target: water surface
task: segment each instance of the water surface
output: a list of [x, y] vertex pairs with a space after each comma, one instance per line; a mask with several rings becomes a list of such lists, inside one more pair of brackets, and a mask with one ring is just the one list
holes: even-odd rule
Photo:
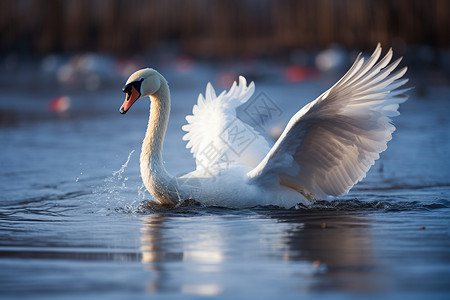
[[[0, 293], [5, 300], [22, 297], [68, 299], [72, 298], [93, 299], [196, 298], [200, 296], [215, 296], [228, 299], [309, 297], [358, 299], [363, 295], [394, 298], [447, 298], [450, 294], [450, 160], [448, 153], [450, 146], [450, 91], [448, 87], [430, 87], [426, 95], [419, 97], [413, 92], [410, 100], [401, 107], [401, 116], [394, 120], [398, 130], [384, 153], [365, 179], [346, 196], [319, 202], [310, 209], [284, 210], [273, 207], [259, 207], [248, 209], [192, 206], [163, 210], [142, 209], [142, 201], [150, 199], [139, 177], [139, 152], [148, 116], [148, 101], [140, 101], [123, 117], [117, 111], [123, 100], [119, 86], [93, 92], [71, 92], [72, 107], [67, 113], [58, 115], [45, 111], [52, 93], [9, 89], [0, 95], [2, 119], [0, 130], [1, 149], [0, 240]], [[168, 170], [175, 175], [194, 168], [193, 159], [181, 138], [185, 115], [189, 114], [199, 92], [203, 92], [209, 73], [205, 71], [188, 87], [175, 77], [170, 80], [173, 93], [173, 108], [164, 150], [164, 157]], [[291, 84], [261, 79], [255, 86], [278, 104], [283, 113], [272, 124], [286, 122], [292, 113], [321, 93], [334, 79]]]

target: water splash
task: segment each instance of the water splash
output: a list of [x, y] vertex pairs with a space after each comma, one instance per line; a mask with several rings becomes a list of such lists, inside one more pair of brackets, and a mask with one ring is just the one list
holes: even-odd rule
[[132, 150], [129, 154], [127, 159], [126, 161], [118, 171], [115, 171], [111, 174], [113, 174], [113, 177], [116, 177], [116, 175], [118, 179], [121, 179], [124, 172], [129, 163], [130, 159], [132, 155], [135, 151], [136, 150]]
[[139, 198], [143, 201], [149, 198], [150, 197], [148, 192], [144, 184], [145, 183], [142, 183], [138, 191], [138, 198]]
[[100, 208], [100, 211], [111, 212], [130, 212], [134, 211], [140, 201], [139, 198], [143, 197], [142, 187], [138, 188], [135, 184], [129, 182], [129, 177], [125, 176], [128, 165], [135, 150], [132, 150], [129, 154], [125, 162], [119, 170], [112, 172], [112, 176], [105, 178], [103, 185], [95, 188], [93, 192], [96, 196], [96, 201], [95, 205]]

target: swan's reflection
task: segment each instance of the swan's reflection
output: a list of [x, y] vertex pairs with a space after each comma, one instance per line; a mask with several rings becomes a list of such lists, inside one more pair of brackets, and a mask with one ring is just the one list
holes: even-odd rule
[[[153, 276], [148, 286], [150, 292], [166, 291], [209, 296], [218, 294], [223, 291], [221, 285], [207, 276], [208, 273], [219, 273], [224, 259], [222, 249], [222, 240], [220, 236], [220, 225], [212, 225], [202, 230], [194, 228], [199, 225], [197, 221], [191, 225], [185, 222], [191, 218], [178, 219], [165, 216], [161, 214], [155, 214], [144, 218], [144, 225], [141, 238], [142, 262], [147, 265]], [[182, 262], [182, 264], [170, 264], [175, 262]], [[172, 269], [172, 265], [177, 266]]]
[[261, 214], [253, 212], [246, 214], [228, 215], [218, 214], [195, 216], [187, 216], [172, 214], [155, 214], [144, 217], [144, 225], [142, 229], [142, 262], [147, 265], [151, 275], [149, 287], [150, 292], [176, 292], [201, 295], [216, 295], [229, 290], [236, 291], [246, 291], [272, 289], [299, 291], [323, 290], [362, 291], [380, 290], [380, 280], [372, 250], [369, 227], [371, 223], [364, 218], [340, 212], [317, 213], [293, 212], [265, 212]]

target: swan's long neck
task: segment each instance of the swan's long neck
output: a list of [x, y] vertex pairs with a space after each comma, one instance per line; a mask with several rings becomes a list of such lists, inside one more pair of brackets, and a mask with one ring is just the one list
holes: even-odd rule
[[161, 83], [159, 91], [150, 96], [151, 100], [151, 105], [149, 121], [145, 137], [143, 141], [140, 159], [140, 166], [141, 176], [148, 191], [159, 201], [164, 204], [174, 204], [178, 201], [177, 196], [178, 185], [176, 179], [168, 174], [164, 166], [162, 155], [163, 144], [169, 118], [170, 110], [170, 94], [168, 85], [165, 79], [161, 77]]

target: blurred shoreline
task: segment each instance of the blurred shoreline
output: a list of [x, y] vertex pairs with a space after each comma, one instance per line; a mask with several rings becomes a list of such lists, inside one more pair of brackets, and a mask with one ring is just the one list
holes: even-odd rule
[[335, 75], [340, 77], [353, 62], [360, 51], [369, 56], [379, 42], [385, 50], [392, 47], [396, 57], [404, 56], [402, 64], [409, 67], [408, 77], [421, 79], [419, 84], [449, 85], [450, 79], [450, 1], [442, 0], [334, 0], [232, 0], [228, 1], [184, 0], [154, 1], [130, 0], [0, 0], [0, 86], [3, 90], [16, 89], [36, 91], [52, 89], [95, 91], [120, 84], [135, 70], [146, 67], [156, 68], [178, 85], [194, 80], [199, 69], [209, 69], [221, 89], [241, 74], [252, 80], [265, 80], [294, 82], [315, 79], [319, 76]]
[[433, 48], [450, 47], [450, 2], [445, 0], [338, 0], [334, 1], [324, 0], [231, 0], [227, 1], [183, 0], [155, 1], [129, 0], [94, 1], [86, 0], [2, 0], [0, 6], [1, 54], [14, 53], [29, 55], [44, 55], [50, 53], [98, 52], [119, 55], [164, 51], [165, 44], [176, 44], [182, 53], [197, 58], [209, 58], [220, 59], [250, 56], [283, 55], [295, 49], [319, 50], [338, 44], [348, 48], [369, 51], [379, 42], [400, 49], [410, 45], [426, 44]]

